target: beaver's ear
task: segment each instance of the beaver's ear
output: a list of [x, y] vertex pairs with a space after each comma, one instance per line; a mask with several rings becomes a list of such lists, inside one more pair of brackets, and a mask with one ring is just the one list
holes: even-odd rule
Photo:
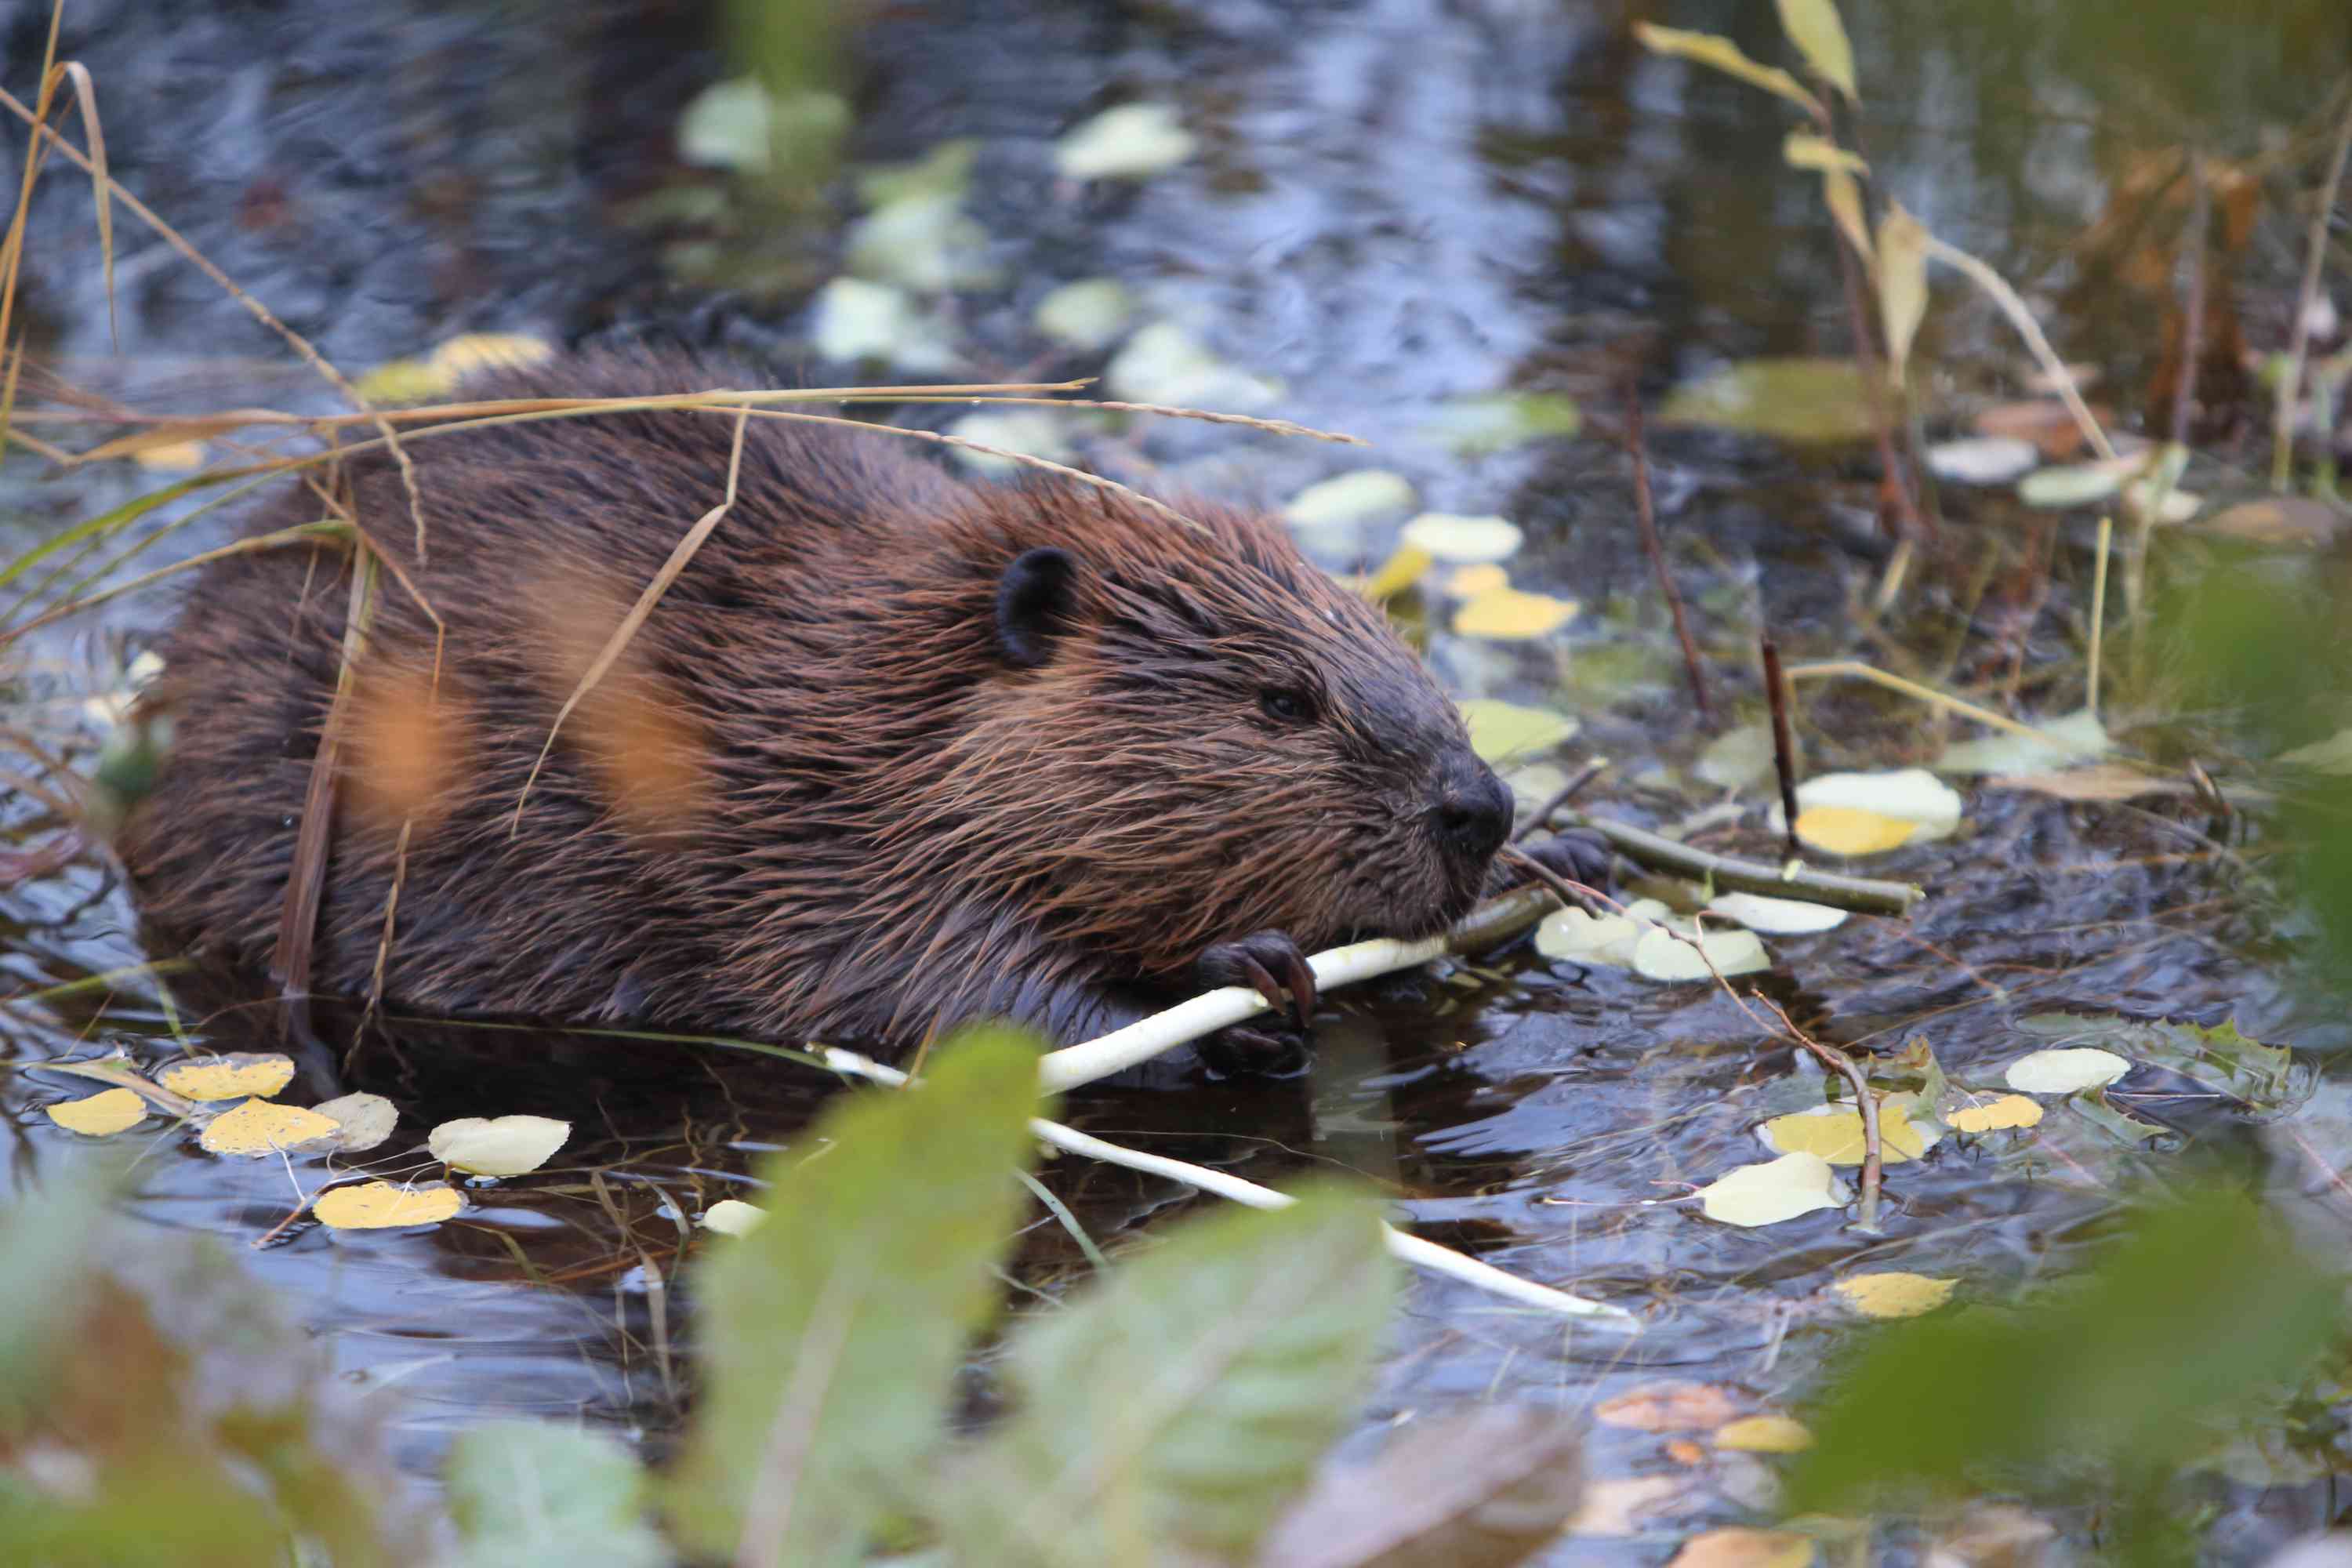
[[1029, 550], [1009, 563], [999, 584], [994, 604], [995, 629], [999, 647], [1006, 661], [1016, 668], [1030, 668], [1044, 665], [1051, 657], [1053, 640], [1066, 626], [1077, 561], [1065, 550], [1047, 547]]

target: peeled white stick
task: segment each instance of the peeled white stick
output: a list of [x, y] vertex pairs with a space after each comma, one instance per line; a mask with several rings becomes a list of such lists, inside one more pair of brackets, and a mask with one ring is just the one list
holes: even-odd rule
[[[1212, 991], [1096, 1039], [1045, 1054], [1040, 1063], [1041, 1085], [1046, 1092], [1060, 1092], [1114, 1074], [1278, 1005], [1246, 987], [1233, 986]], [[1308, 959], [1318, 990], [1328, 990], [1423, 964], [1446, 954], [1489, 946], [1538, 921], [1558, 901], [1545, 888], [1534, 887], [1513, 891], [1477, 908], [1446, 933], [1409, 942], [1382, 938], [1327, 950]]]

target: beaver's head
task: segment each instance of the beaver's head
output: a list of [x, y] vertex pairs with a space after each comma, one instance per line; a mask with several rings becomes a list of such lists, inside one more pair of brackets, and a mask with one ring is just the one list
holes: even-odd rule
[[987, 501], [991, 523], [966, 537], [994, 542], [974, 564], [993, 579], [985, 643], [995, 671], [973, 690], [961, 731], [949, 738], [928, 818], [957, 817], [958, 881], [1003, 884], [1003, 907], [1036, 912], [1056, 933], [1133, 962], [1146, 973], [1179, 971], [1205, 946], [1263, 929], [1282, 929], [1309, 949], [1356, 935], [1427, 935], [1472, 906], [1512, 822], [1512, 796], [1473, 750], [1461, 715], [1378, 610], [1307, 563], [1277, 522], [1194, 506], [1196, 527], [1091, 495], [1011, 490]]

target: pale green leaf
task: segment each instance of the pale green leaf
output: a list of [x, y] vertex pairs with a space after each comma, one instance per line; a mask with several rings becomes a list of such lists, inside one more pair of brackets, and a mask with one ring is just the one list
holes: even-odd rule
[[1735, 42], [1721, 36], [1635, 23], [1636, 39], [1654, 53], [1691, 59], [1785, 98], [1818, 119], [1825, 113], [1823, 107], [1788, 70], [1761, 65], [1747, 57]]
[[1891, 376], [1898, 384], [1904, 380], [1911, 348], [1925, 314], [1927, 299], [1927, 230], [1898, 203], [1892, 203], [1879, 227], [1876, 243], [1878, 266], [1876, 277], [1883, 325], [1887, 340]]
[[449, 1507], [462, 1541], [456, 1568], [659, 1568], [672, 1558], [645, 1516], [646, 1480], [636, 1460], [618, 1442], [599, 1433], [548, 1423], [512, 1421], [472, 1426], [456, 1436], [444, 1467]]
[[1851, 45], [1833, 0], [1777, 0], [1782, 28], [1814, 72], [1832, 84], [1851, 102], [1858, 98]]

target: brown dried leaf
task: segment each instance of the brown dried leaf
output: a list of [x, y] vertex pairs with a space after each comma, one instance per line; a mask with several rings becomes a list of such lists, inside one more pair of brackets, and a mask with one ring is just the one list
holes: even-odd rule
[[1716, 1385], [1683, 1382], [1652, 1384], [1602, 1402], [1594, 1410], [1595, 1418], [1607, 1425], [1657, 1433], [1713, 1429], [1738, 1416], [1739, 1406], [1728, 1393]]

